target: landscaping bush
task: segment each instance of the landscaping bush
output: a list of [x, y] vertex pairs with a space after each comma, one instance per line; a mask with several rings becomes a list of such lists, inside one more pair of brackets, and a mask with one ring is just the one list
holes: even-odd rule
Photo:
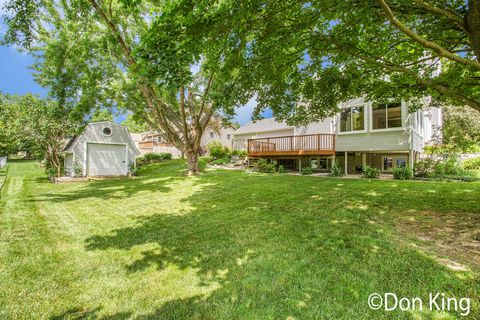
[[164, 160], [171, 160], [172, 158], [172, 154], [170, 153], [146, 153], [144, 156], [138, 157], [136, 161], [137, 165], [137, 167], [140, 167], [145, 164], [154, 163], [160, 162]]
[[329, 175], [333, 177], [338, 177], [343, 175], [343, 171], [340, 166], [336, 165], [338, 164], [333, 164], [330, 171]]
[[172, 158], [172, 154], [170, 153], [160, 153], [161, 158], [164, 160], [171, 160]]
[[368, 178], [372, 179], [377, 178], [380, 176], [380, 170], [376, 168], [368, 166], [364, 166], [366, 167], [363, 167], [362, 175], [364, 178]]
[[438, 161], [431, 157], [427, 158], [425, 158], [420, 160], [415, 163], [414, 168], [414, 175], [418, 177], [428, 177], [432, 175], [435, 169], [435, 167]]
[[308, 167], [304, 167], [303, 169], [302, 167], [301, 174], [304, 175], [311, 175], [313, 173], [312, 168]]
[[286, 171], [286, 170], [284, 166], [283, 165], [279, 165], [278, 168], [278, 173], [282, 174], [287, 172]]
[[443, 160], [431, 157], [423, 159], [419, 161], [415, 164], [414, 169], [415, 176], [443, 180], [456, 180], [471, 181], [476, 180], [475, 174], [460, 164], [456, 155], [450, 155], [447, 159]]
[[480, 170], [480, 157], [476, 157], [478, 158], [475, 158], [464, 160], [462, 164], [461, 165], [464, 169], [469, 170]]
[[161, 154], [157, 153], [147, 153], [143, 156], [145, 160], [145, 161], [149, 163], [156, 162], [163, 160], [163, 158]]
[[413, 175], [413, 171], [410, 168], [406, 167], [398, 167], [400, 168], [395, 168], [393, 171], [393, 175], [394, 179], [399, 180], [407, 180], [412, 179]]
[[229, 164], [231, 161], [231, 159], [228, 155], [227, 157], [225, 157], [214, 160], [211, 162], [212, 164], [221, 165]]
[[442, 161], [437, 161], [434, 167], [434, 175], [457, 175], [462, 176], [466, 174], [465, 170], [461, 167], [457, 156], [455, 155], [450, 155], [446, 160]]
[[199, 156], [199, 161], [203, 161], [205, 163], [209, 163], [213, 161], [213, 158], [210, 156], [201, 156], [200, 158]]
[[276, 172], [276, 162], [273, 162], [273, 161], [269, 163], [268, 160], [264, 159], [260, 159], [255, 163], [255, 167], [258, 172], [268, 173], [272, 173]]
[[72, 171], [74, 177], [79, 177], [83, 176], [83, 169], [81, 165], [79, 164], [77, 160], [76, 160], [73, 162]]
[[241, 150], [235, 150], [235, 149], [231, 151], [231, 155], [234, 156], [243, 157], [247, 156], [247, 151]]
[[147, 163], [144, 157], [142, 156], [140, 156], [136, 158], [136, 161], [137, 167], [140, 167], [146, 163]]
[[52, 167], [49, 167], [45, 169], [45, 173], [47, 174], [48, 178], [52, 178], [57, 176], [57, 172], [56, 168]]
[[137, 167], [136, 167], [134, 162], [133, 161], [129, 161], [128, 168], [129, 175], [134, 176], [138, 175], [137, 174]]
[[229, 155], [230, 154], [230, 150], [228, 147], [224, 147], [220, 142], [216, 141], [212, 142], [210, 142], [207, 147], [209, 151], [211, 157], [213, 157], [215, 159], [223, 158]]

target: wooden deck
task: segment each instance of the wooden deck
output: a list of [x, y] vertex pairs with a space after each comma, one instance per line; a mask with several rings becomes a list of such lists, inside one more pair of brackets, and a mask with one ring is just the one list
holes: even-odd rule
[[335, 134], [311, 134], [309, 135], [287, 136], [262, 138], [252, 139], [248, 139], [248, 155], [252, 157], [271, 156], [292, 156], [315, 155], [331, 155], [335, 154]]

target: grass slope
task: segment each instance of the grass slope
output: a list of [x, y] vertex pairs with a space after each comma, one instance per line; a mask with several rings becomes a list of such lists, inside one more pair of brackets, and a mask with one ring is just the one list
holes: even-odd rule
[[[471, 317], [479, 317], [479, 280], [477, 271], [454, 271], [446, 267], [439, 258], [456, 259], [457, 255], [448, 256], [449, 250], [436, 250], [435, 245], [423, 246], [416, 233], [429, 232], [446, 224], [478, 231], [480, 183], [436, 183], [354, 180], [255, 174], [236, 171], [210, 171], [197, 177], [182, 176], [183, 162], [172, 161], [143, 168], [138, 178], [57, 185], [49, 184], [36, 162], [11, 162], [0, 205], [0, 319], [256, 319], [449, 319], [459, 317], [458, 312], [389, 312], [369, 310], [366, 298], [373, 292], [394, 292], [399, 296], [427, 298], [430, 292], [440, 292], [459, 297], [471, 297], [474, 303]], [[459, 258], [475, 270], [475, 261], [467, 258], [478, 254], [478, 250]]]

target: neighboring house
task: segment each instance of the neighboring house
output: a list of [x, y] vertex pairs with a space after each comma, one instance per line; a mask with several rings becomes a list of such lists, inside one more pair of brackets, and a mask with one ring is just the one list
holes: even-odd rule
[[295, 127], [269, 119], [249, 123], [235, 131], [234, 148], [247, 150], [250, 158], [268, 158], [275, 159], [281, 164], [292, 169], [299, 169], [303, 166], [309, 166], [318, 171], [328, 171], [334, 162], [341, 166], [348, 173], [359, 172], [363, 166], [371, 166], [379, 169], [383, 172], [391, 172], [395, 167], [412, 166], [424, 149], [424, 146], [435, 137], [441, 136], [442, 118], [442, 112], [440, 108], [425, 108], [410, 114], [407, 102], [397, 102], [378, 104], [360, 98], [343, 103], [339, 105], [340, 112], [335, 116], [307, 126]]
[[82, 176], [123, 176], [128, 175], [129, 165], [135, 165], [136, 156], [140, 154], [127, 128], [119, 124], [109, 121], [101, 121], [97, 122], [89, 123], [81, 134], [68, 142], [67, 146], [63, 150], [66, 171], [72, 175], [75, 166], [82, 169]]
[[[181, 157], [182, 152], [155, 132], [146, 132], [144, 133], [136, 133], [132, 134], [135, 142], [141, 154], [152, 153], [171, 153], [174, 158], [178, 158]], [[223, 146], [232, 147], [234, 128], [221, 128], [220, 132], [209, 127], [208, 127], [203, 134], [201, 142], [202, 149], [207, 153], [207, 145], [211, 142], [216, 141], [220, 142]]]

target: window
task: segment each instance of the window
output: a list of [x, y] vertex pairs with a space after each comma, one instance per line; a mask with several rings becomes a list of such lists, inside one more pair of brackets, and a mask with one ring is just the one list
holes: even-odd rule
[[404, 158], [397, 158], [396, 161], [396, 167], [399, 168], [405, 168], [406, 166], [406, 159]]
[[364, 130], [364, 106], [359, 106], [357, 107], [347, 108], [342, 110], [340, 116], [340, 131], [343, 132], [357, 131]]
[[210, 138], [214, 138], [214, 132], [210, 132]]
[[374, 104], [372, 107], [372, 115], [373, 129], [382, 129], [395, 128], [402, 127], [401, 103], [389, 103], [387, 104]]
[[227, 134], [227, 140], [230, 140], [231, 139], [231, 135], [229, 134]]
[[383, 160], [383, 170], [392, 170], [393, 166], [393, 158], [384, 157]]
[[111, 128], [107, 127], [104, 127], [102, 130], [103, 134], [107, 136], [109, 136], [113, 133], [112, 132]]
[[314, 158], [313, 160], [312, 158], [310, 164], [312, 169], [315, 170], [327, 169], [327, 159], [325, 158]]

